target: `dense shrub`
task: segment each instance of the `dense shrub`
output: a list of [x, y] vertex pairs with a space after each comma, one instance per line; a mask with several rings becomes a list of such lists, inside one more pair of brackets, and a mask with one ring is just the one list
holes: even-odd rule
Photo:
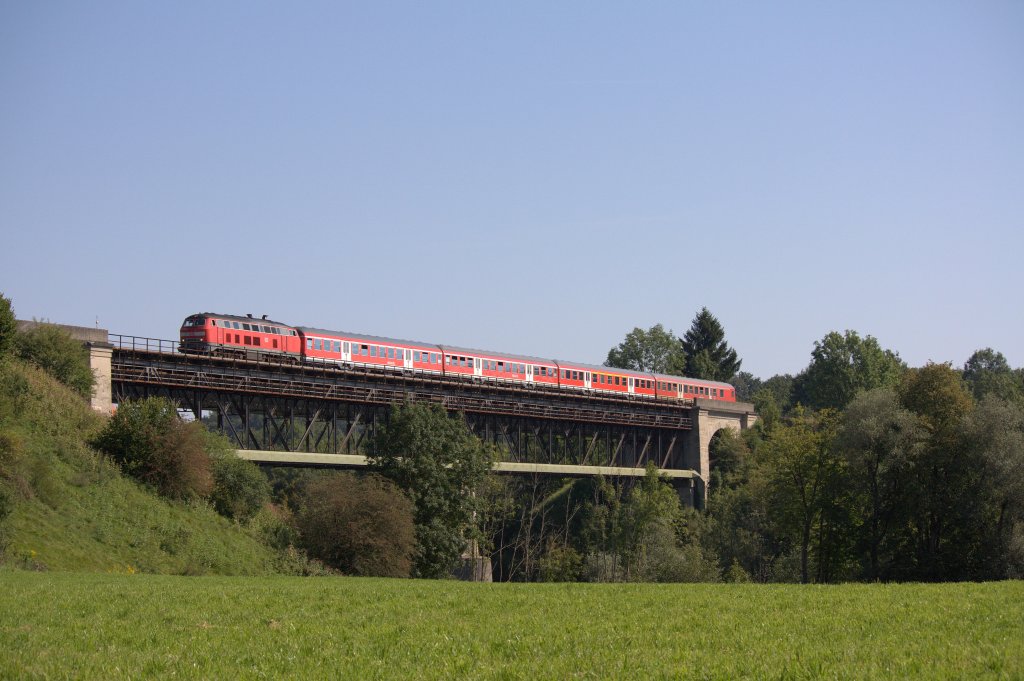
[[91, 394], [95, 382], [95, 378], [90, 367], [88, 350], [78, 341], [72, 338], [68, 332], [53, 324], [39, 324], [15, 335], [14, 344], [17, 355], [35, 364], [82, 396], [88, 398]]
[[349, 472], [323, 476], [306, 486], [296, 521], [302, 545], [310, 555], [347, 574], [369, 576], [409, 577], [415, 543], [412, 503], [390, 482], [374, 474], [359, 478]]
[[255, 515], [270, 498], [270, 486], [268, 480], [258, 466], [237, 456], [233, 451], [219, 449], [211, 454], [213, 481], [213, 489], [210, 495], [210, 502], [221, 515], [241, 521], [247, 520]]
[[128, 401], [122, 404], [103, 430], [90, 442], [93, 446], [111, 457], [128, 474], [153, 487], [162, 495], [176, 499], [207, 496], [214, 489], [210, 458], [206, 450], [206, 436], [202, 426], [197, 422], [186, 423], [179, 420], [174, 402], [163, 398], [148, 398], [140, 401]]

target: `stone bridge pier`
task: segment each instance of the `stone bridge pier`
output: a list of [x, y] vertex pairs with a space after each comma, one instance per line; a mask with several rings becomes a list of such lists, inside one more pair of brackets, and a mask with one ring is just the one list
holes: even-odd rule
[[684, 447], [685, 455], [684, 462], [687, 467], [697, 472], [698, 476], [694, 481], [695, 485], [692, 495], [692, 504], [698, 508], [705, 508], [709, 496], [710, 470], [709, 446], [715, 434], [724, 428], [738, 433], [753, 426], [758, 417], [752, 404], [739, 402], [733, 403], [696, 399], [693, 411], [693, 427], [686, 439]]

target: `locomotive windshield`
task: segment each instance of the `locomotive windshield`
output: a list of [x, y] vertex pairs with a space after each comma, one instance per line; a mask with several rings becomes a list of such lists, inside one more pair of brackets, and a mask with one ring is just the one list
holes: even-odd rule
[[206, 318], [201, 316], [196, 317], [190, 317], [186, 319], [183, 326], [187, 327], [194, 326], [206, 326]]

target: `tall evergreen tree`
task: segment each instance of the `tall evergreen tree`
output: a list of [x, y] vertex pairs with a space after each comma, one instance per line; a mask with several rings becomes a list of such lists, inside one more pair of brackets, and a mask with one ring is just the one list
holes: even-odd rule
[[681, 343], [685, 356], [686, 375], [691, 377], [725, 382], [733, 378], [739, 370], [741, 363], [736, 351], [728, 346], [724, 339], [725, 334], [721, 324], [707, 308], [703, 307], [695, 317], [690, 328], [682, 338]]

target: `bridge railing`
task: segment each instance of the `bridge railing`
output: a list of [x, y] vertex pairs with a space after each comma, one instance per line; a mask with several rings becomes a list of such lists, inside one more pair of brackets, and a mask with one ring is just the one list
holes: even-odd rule
[[120, 349], [144, 352], [155, 352], [167, 354], [179, 354], [179, 341], [175, 340], [159, 339], [125, 335], [117, 334], [108, 334], [109, 343]]

